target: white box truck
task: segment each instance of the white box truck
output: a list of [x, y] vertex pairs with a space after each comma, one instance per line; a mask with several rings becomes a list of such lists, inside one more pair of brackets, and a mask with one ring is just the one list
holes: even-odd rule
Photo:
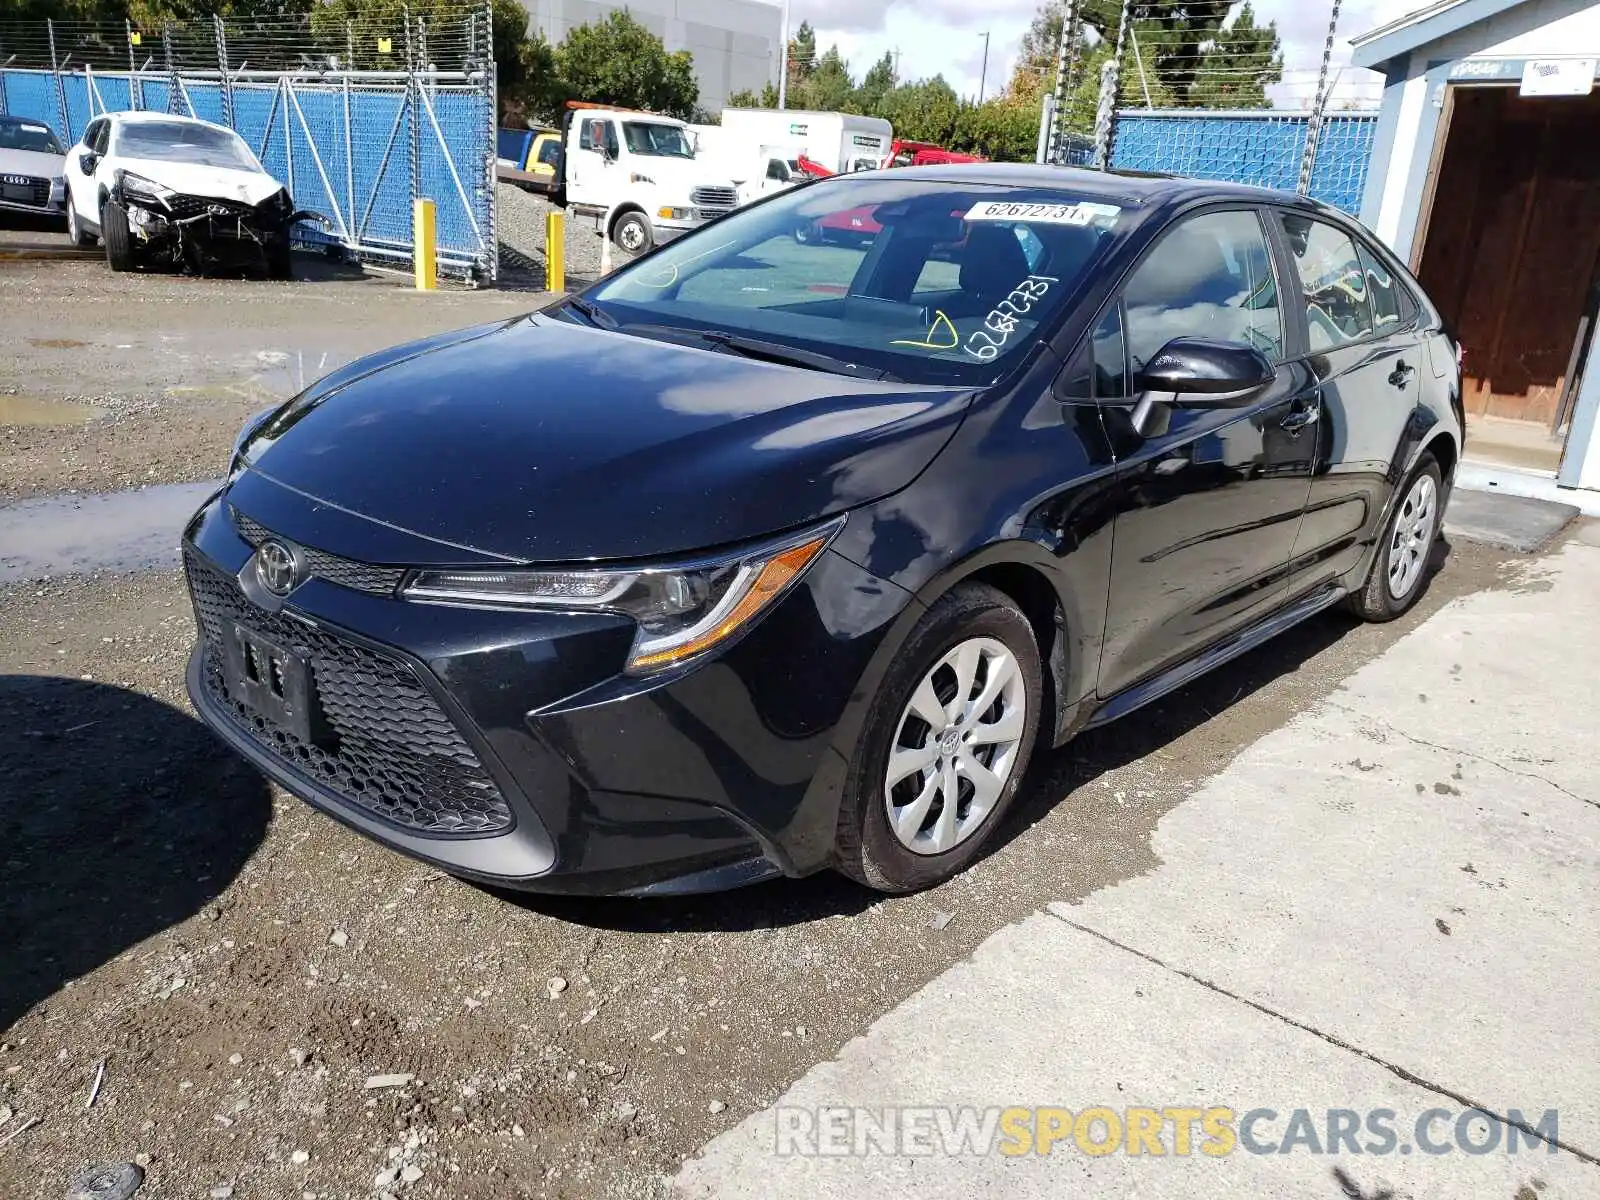
[[696, 159], [703, 162], [708, 173], [729, 177], [736, 188], [740, 205], [748, 204], [774, 192], [785, 190], [808, 178], [798, 162], [799, 149], [777, 145], [751, 145], [718, 125], [690, 125], [690, 130], [696, 148]]
[[885, 164], [893, 138], [893, 128], [886, 119], [843, 113], [794, 110], [726, 108], [721, 115], [726, 145], [741, 144], [755, 159], [762, 147], [779, 148], [794, 152], [787, 156], [795, 159], [801, 154], [837, 174], [876, 169]]
[[711, 162], [696, 158], [688, 124], [673, 118], [644, 112], [570, 102], [561, 128], [563, 149], [557, 200], [575, 214], [595, 217], [602, 232], [624, 251], [637, 255], [734, 209], [740, 200], [732, 180], [717, 173]]

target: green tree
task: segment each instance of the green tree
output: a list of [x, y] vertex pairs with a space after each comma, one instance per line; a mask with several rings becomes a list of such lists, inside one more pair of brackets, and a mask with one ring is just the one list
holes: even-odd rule
[[855, 111], [853, 100], [856, 88], [847, 63], [841, 56], [837, 46], [831, 46], [821, 57], [805, 79], [797, 86], [791, 86], [788, 102], [790, 107], [822, 111]]
[[556, 68], [564, 89], [570, 98], [661, 112], [685, 118], [692, 115], [698, 99], [698, 86], [693, 73], [692, 57], [687, 51], [667, 52], [662, 41], [624, 10], [613, 10], [602, 21], [573, 29], [555, 51]]
[[887, 51], [865, 75], [857, 91], [855, 103], [861, 113], [875, 114], [883, 98], [896, 84], [893, 56]]
[[[1022, 42], [1016, 65], [1003, 97], [1008, 103], [1030, 110], [1036, 127], [1043, 94], [1055, 92], [1059, 45], [1065, 16], [1065, 5], [1056, 0], [1039, 8]], [[1065, 127], [1085, 134], [1092, 130], [1098, 101], [1101, 66], [1111, 55], [1110, 44], [1090, 34], [1086, 25], [1080, 24], [1076, 50], [1076, 85], [1066, 104]]]
[[[1239, 12], [1246, 26], [1237, 42], [1232, 41], [1229, 30], [1224, 28], [1235, 0], [1139, 0], [1131, 5], [1132, 31], [1155, 98], [1157, 83], [1167, 97], [1166, 103], [1181, 107], [1209, 104], [1217, 94], [1206, 81], [1222, 80], [1234, 84], [1221, 92], [1230, 96], [1228, 106], [1266, 107], [1265, 85], [1281, 75], [1281, 53], [1275, 24], [1257, 28], [1253, 13]], [[1106, 41], [1115, 42], [1121, 13], [1119, 0], [1084, 0], [1084, 20]], [[1124, 61], [1122, 93], [1125, 98], [1144, 99], [1130, 46]], [[1140, 91], [1130, 92], [1129, 83]]]
[[989, 99], [980, 105], [963, 105], [957, 117], [951, 147], [996, 161], [1032, 161], [1036, 150], [1039, 114], [1037, 110], [1017, 103], [1003, 96]]
[[808, 21], [803, 20], [790, 41], [788, 51], [789, 85], [792, 89], [810, 76], [817, 63], [817, 56], [814, 30]]
[[764, 86], [759, 94], [748, 89], [733, 93], [727, 97], [726, 106], [732, 108], [776, 108], [779, 100], [778, 90], [775, 85], [769, 83]]
[[953, 143], [962, 106], [953, 88], [940, 75], [930, 79], [897, 86], [883, 96], [875, 113], [890, 121], [897, 137], [948, 146]]
[[1266, 94], [1266, 86], [1282, 81], [1283, 59], [1275, 22], [1270, 22], [1264, 27], [1257, 25], [1252, 5], [1246, 0], [1230, 24], [1220, 31], [1202, 59], [1201, 67], [1187, 98], [1191, 105], [1210, 108], [1264, 108], [1272, 106]]

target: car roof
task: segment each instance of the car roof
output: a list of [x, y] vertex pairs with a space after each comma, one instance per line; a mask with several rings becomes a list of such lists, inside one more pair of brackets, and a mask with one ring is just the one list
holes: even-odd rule
[[1234, 183], [1133, 172], [1106, 171], [1041, 164], [973, 163], [949, 163], [895, 168], [894, 175], [955, 184], [997, 184], [1069, 190], [1086, 197], [1117, 201], [1125, 205], [1158, 206], [1202, 199], [1236, 199], [1312, 204], [1298, 194]]
[[197, 126], [232, 133], [236, 132], [226, 126], [193, 117], [167, 113], [129, 110], [102, 114], [121, 124], [174, 123]]

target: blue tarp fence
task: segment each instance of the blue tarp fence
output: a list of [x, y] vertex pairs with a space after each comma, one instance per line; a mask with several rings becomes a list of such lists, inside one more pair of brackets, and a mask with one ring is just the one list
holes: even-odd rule
[[[1122, 110], [1117, 113], [1111, 147], [1111, 163], [1114, 168], [1156, 172], [1250, 184], [1293, 191], [1297, 188], [1311, 115], [1271, 110], [1231, 112], [1180, 110]], [[1353, 215], [1359, 212], [1377, 124], [1376, 112], [1336, 112], [1324, 116], [1319, 130], [1309, 195]]]
[[431, 198], [436, 204], [440, 270], [492, 282], [497, 273], [494, 203], [495, 122], [492, 75], [431, 72], [237, 72], [224, 81], [219, 72], [176, 73], [73, 71], [4, 68], [0, 70], [0, 111], [45, 122], [67, 146], [78, 139], [91, 119], [105, 112], [144, 110], [190, 115], [235, 128], [271, 173], [287, 184], [297, 205], [329, 217], [328, 227], [300, 226], [300, 240], [336, 243], [363, 257], [396, 265], [411, 260], [413, 198]]

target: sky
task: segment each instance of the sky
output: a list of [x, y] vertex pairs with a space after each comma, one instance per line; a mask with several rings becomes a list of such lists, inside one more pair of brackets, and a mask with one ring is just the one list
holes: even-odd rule
[[[817, 31], [818, 54], [835, 42], [858, 78], [886, 52], [900, 51], [900, 77], [912, 80], [940, 74], [963, 96], [976, 99], [982, 82], [986, 96], [1003, 88], [1016, 61], [1019, 47], [1040, 0], [990, 0], [976, 5], [967, 0], [790, 0], [791, 28], [808, 19]], [[1332, 0], [1254, 0], [1257, 23], [1276, 21], [1284, 50], [1286, 82], [1272, 93], [1278, 107], [1307, 107], [1314, 93], [1326, 36]], [[1349, 38], [1372, 30], [1424, 5], [1428, 0], [1343, 0], [1332, 69], [1349, 61]], [[1381, 94], [1381, 79], [1372, 73], [1349, 68], [1339, 75], [1334, 104], [1376, 106]], [[986, 73], [984, 69], [984, 32], [990, 33]]]

